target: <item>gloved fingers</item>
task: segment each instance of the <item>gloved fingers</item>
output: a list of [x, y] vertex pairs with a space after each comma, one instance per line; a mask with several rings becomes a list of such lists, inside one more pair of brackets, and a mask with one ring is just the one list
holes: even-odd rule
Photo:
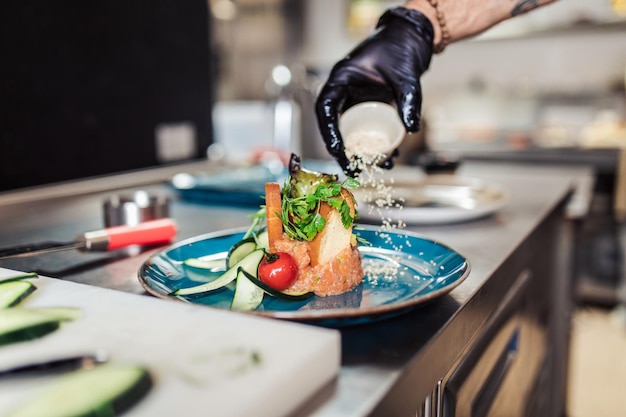
[[343, 150], [343, 143], [339, 128], [339, 115], [344, 103], [346, 99], [346, 90], [345, 86], [332, 86], [326, 85], [320, 93], [316, 101], [316, 112], [319, 128], [327, 147], [329, 151]]
[[316, 112], [319, 129], [328, 151], [337, 161], [344, 172], [349, 173], [350, 162], [345, 154], [345, 148], [342, 136], [339, 127], [339, 114], [344, 105], [347, 95], [347, 90], [345, 86], [341, 85], [337, 85], [331, 86], [327, 84], [320, 93], [316, 101]]
[[398, 156], [400, 154], [399, 153], [398, 149], [395, 149], [390, 157], [383, 161], [378, 164], [378, 166], [384, 169], [392, 169], [394, 166], [394, 158]]
[[421, 118], [422, 95], [419, 81], [417, 81], [415, 85], [407, 85], [403, 86], [396, 99], [399, 116], [408, 133], [414, 133], [420, 130]]

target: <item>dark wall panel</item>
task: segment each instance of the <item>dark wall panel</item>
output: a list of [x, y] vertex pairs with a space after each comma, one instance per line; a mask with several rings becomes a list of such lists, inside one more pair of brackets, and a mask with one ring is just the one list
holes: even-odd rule
[[56, 0], [3, 0], [0, 4], [0, 191], [143, 168], [177, 161], [159, 158], [154, 132], [159, 125], [183, 124], [193, 130], [193, 151], [183, 158], [201, 159], [212, 139], [211, 115], [213, 88], [209, 11], [206, 0]]

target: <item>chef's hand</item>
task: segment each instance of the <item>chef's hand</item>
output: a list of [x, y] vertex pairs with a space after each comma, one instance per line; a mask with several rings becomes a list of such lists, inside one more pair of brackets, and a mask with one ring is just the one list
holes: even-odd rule
[[[409, 133], [417, 132], [420, 127], [420, 117], [422, 98], [420, 77], [428, 69], [433, 51], [433, 28], [431, 22], [421, 12], [400, 7], [386, 11], [379, 20], [376, 31], [334, 66], [317, 99], [316, 111], [319, 128], [328, 151], [339, 163], [346, 174], [353, 176], [357, 171], [346, 155], [344, 144], [338, 125], [340, 114], [350, 107], [360, 102], [369, 101], [395, 102], [401, 120]], [[396, 151], [390, 158], [380, 164], [384, 168], [391, 168]]]

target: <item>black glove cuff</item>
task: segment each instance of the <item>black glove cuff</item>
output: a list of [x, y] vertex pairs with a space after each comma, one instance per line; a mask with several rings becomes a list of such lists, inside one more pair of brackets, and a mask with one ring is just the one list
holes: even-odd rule
[[413, 24], [418, 34], [422, 37], [432, 46], [434, 41], [434, 29], [430, 20], [423, 14], [417, 10], [399, 7], [388, 10], [381, 16], [376, 26], [377, 28], [388, 23], [391, 20], [395, 18], [401, 18]]

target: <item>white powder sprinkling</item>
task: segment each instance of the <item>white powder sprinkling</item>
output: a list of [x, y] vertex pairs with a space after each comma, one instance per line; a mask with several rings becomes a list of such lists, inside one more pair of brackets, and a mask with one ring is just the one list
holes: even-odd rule
[[347, 155], [350, 158], [359, 155], [359, 157], [370, 160], [370, 161], [384, 155], [381, 154], [381, 149], [388, 149], [391, 143], [388, 136], [381, 132], [369, 130], [371, 131], [358, 131], [349, 133], [344, 139], [344, 143]]
[[[403, 229], [407, 226], [400, 218], [394, 219], [388, 216], [385, 212], [392, 208], [401, 210], [403, 205], [402, 199], [396, 200], [393, 196], [393, 187], [394, 181], [393, 177], [386, 178], [381, 174], [385, 171], [378, 165], [388, 157], [382, 154], [370, 155], [365, 155], [360, 152], [358, 157], [351, 159], [352, 167], [360, 171], [355, 178], [360, 182], [362, 189], [368, 191], [363, 197], [364, 202], [367, 206], [368, 214], [381, 218], [381, 226], [376, 232], [379, 237], [383, 239], [386, 245], [398, 252], [402, 252], [404, 245], [400, 242], [394, 242], [392, 232]], [[378, 263], [368, 266], [367, 272], [384, 279], [389, 279], [397, 277], [401, 259], [399, 255], [396, 260], [392, 262]], [[410, 243], [407, 238], [405, 244], [410, 247]]]
[[388, 234], [384, 234], [384, 232], [391, 232], [397, 229], [404, 229], [407, 225], [399, 218], [392, 218], [388, 216], [387, 209], [396, 209], [401, 210], [403, 205], [403, 200], [393, 198], [393, 185], [395, 181], [392, 177], [386, 179], [382, 176], [383, 170], [378, 164], [386, 158], [384, 155], [379, 155], [372, 160], [367, 160], [356, 158], [352, 160], [353, 166], [360, 171], [355, 178], [360, 182], [362, 190], [367, 190], [363, 197], [364, 202], [367, 206], [368, 214], [374, 214], [381, 219], [381, 227], [379, 231], [388, 243], [391, 238]]

